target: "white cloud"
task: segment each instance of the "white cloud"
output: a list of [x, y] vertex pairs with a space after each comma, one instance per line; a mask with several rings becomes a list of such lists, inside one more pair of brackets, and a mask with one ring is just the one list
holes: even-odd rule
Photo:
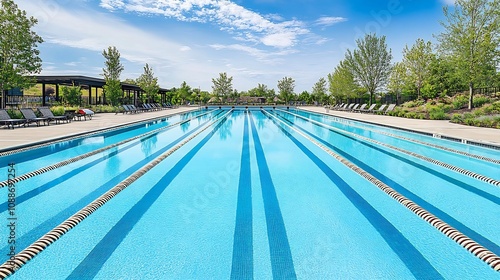
[[290, 21], [276, 22], [271, 21], [281, 19], [276, 15], [268, 15], [264, 16], [245, 8], [230, 1], [204, 0], [188, 0], [184, 1], [174, 0], [163, 0], [159, 1], [145, 0], [141, 1], [133, 0], [126, 0], [122, 1], [112, 0], [101, 0], [101, 7], [110, 10], [122, 9], [129, 12], [147, 13], [166, 16], [182, 21], [207, 22], [211, 22], [221, 27], [220, 29], [230, 33], [238, 40], [246, 40], [250, 42], [256, 42], [256, 40], [264, 45], [281, 48], [292, 47], [296, 42], [298, 36], [309, 33], [302, 23], [294, 20]]
[[318, 19], [315, 22], [316, 25], [325, 26], [331, 26], [337, 23], [343, 22], [347, 21], [347, 19], [342, 17], [322, 17]]

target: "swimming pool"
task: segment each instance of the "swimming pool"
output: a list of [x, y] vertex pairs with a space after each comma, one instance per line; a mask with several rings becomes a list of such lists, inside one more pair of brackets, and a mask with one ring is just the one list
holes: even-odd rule
[[[351, 279], [498, 279], [500, 266], [500, 222], [500, 176], [499, 171], [500, 151], [364, 123], [297, 110], [274, 109], [214, 108], [128, 126], [18, 152], [2, 154], [0, 174], [10, 174], [15, 170], [15, 179], [9, 181], [16, 189], [15, 204], [15, 259], [9, 262], [10, 245], [6, 241], [1, 244], [2, 265], [0, 274], [9, 275], [12, 264], [23, 265], [11, 279], [51, 279], [270, 279]], [[11, 217], [8, 202], [1, 204], [1, 217], [6, 223]], [[9, 194], [9, 182], [3, 181], [0, 196], [6, 201]], [[1, 232], [2, 240], [8, 240], [11, 231], [5, 226]]]

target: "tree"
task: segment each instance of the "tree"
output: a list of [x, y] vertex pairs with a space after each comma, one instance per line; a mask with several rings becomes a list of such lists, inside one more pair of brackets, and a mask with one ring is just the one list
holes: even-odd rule
[[499, 15], [500, 7], [500, 0], [455, 0], [455, 8], [449, 9], [446, 5], [443, 9], [447, 22], [440, 22], [445, 29], [445, 31], [437, 36], [440, 46], [441, 51], [445, 54], [451, 56], [457, 66], [457, 72], [461, 78], [469, 86], [469, 109], [473, 109], [473, 95], [475, 86], [494, 76], [498, 65], [498, 47], [500, 43], [500, 19]]
[[6, 108], [6, 93], [5, 91], [16, 87], [23, 88], [27, 88], [35, 83], [35, 78], [28, 75], [39, 74], [42, 68], [42, 61], [39, 55], [38, 44], [42, 43], [43, 39], [30, 29], [38, 22], [34, 17], [27, 17], [26, 12], [19, 9], [17, 5], [11, 0], [1, 0], [0, 7], [0, 95], [2, 96], [0, 108]]
[[326, 82], [325, 78], [321, 77], [314, 85], [312, 89], [312, 95], [314, 100], [320, 103], [324, 103], [327, 102], [327, 93], [326, 95], [327, 90], [326, 86], [327, 82]]
[[233, 77], [228, 77], [226, 72], [222, 73], [219, 73], [219, 78], [215, 79], [214, 77], [212, 80], [213, 83], [212, 88], [213, 92], [218, 98], [222, 97], [223, 101], [233, 92], [232, 83]]
[[303, 91], [303, 92], [299, 94], [298, 99], [300, 101], [305, 102], [303, 103], [308, 104], [312, 103], [312, 98], [308, 91]]
[[356, 40], [357, 48], [351, 52], [351, 50], [347, 49], [345, 60], [346, 66], [354, 76], [355, 81], [369, 92], [370, 96], [370, 104], [373, 103], [373, 96], [376, 92], [378, 90], [386, 84], [391, 68], [391, 63], [392, 57], [391, 50], [386, 47], [385, 36], [378, 37], [374, 34], [366, 34], [364, 38]]
[[269, 97], [269, 90], [267, 86], [268, 85], [261, 84], [259, 83], [257, 87], [254, 89], [255, 95], [255, 96], [260, 97]]
[[120, 54], [118, 50], [113, 46], [109, 46], [107, 50], [103, 50], [103, 55], [106, 60], [105, 63], [105, 68], [103, 68], [103, 74], [105, 81], [104, 90], [107, 97], [112, 105], [117, 105], [123, 96], [123, 92], [120, 81], [120, 76], [124, 68], [120, 61]]
[[328, 74], [329, 90], [331, 96], [335, 101], [337, 103], [342, 100], [346, 98], [355, 98], [359, 92], [363, 91], [355, 81], [352, 73], [349, 68], [347, 68], [345, 61], [340, 61], [339, 65], [336, 66], [333, 73]]
[[185, 100], [189, 99], [191, 95], [192, 91], [191, 87], [184, 81], [183, 82], [178, 90], [176, 91], [178, 99], [181, 100], [181, 104], [184, 104]]
[[147, 63], [144, 67], [144, 73], [137, 79], [137, 83], [141, 89], [145, 92], [146, 98], [151, 102], [155, 102], [156, 97], [159, 91], [159, 87], [157, 79], [154, 75], [152, 68], [151, 69]]
[[430, 75], [430, 67], [433, 57], [431, 41], [426, 42], [422, 39], [418, 38], [415, 43], [410, 49], [406, 45], [403, 51], [403, 63], [407, 71], [407, 77], [415, 86], [417, 90], [417, 95], [419, 99], [421, 95], [421, 89], [426, 81]]
[[401, 100], [400, 99], [401, 94], [403, 90], [405, 87], [405, 80], [407, 80], [407, 70], [405, 66], [402, 62], [398, 62], [393, 65], [388, 81], [388, 83], [387, 87], [389, 91], [395, 93], [396, 95], [397, 103], [399, 104]]
[[63, 97], [67, 104], [71, 105], [72, 106], [79, 106], [81, 105], [82, 95], [80, 86], [76, 86], [72, 85], [74, 86], [66, 86], [62, 87], [62, 93]]
[[285, 101], [285, 104], [288, 104], [291, 99], [293, 98], [294, 94], [295, 80], [289, 77], [284, 77], [282, 80], [278, 81], [278, 85], [277, 86], [279, 90], [279, 95], [281, 99]]

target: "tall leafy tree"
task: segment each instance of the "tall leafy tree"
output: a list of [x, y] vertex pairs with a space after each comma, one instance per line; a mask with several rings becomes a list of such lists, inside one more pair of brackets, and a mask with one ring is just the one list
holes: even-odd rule
[[323, 77], [321, 77], [314, 85], [312, 89], [312, 95], [315, 101], [322, 103], [326, 102], [328, 98], [326, 93], [327, 91], [327, 83], [325, 78]]
[[293, 78], [289, 77], [284, 77], [284, 78], [278, 81], [278, 85], [277, 86], [279, 90], [279, 95], [282, 100], [287, 104], [289, 103], [289, 102], [294, 96], [295, 81]]
[[429, 82], [435, 89], [439, 93], [446, 94], [450, 92], [454, 92], [461, 91], [467, 88], [469, 86], [461, 80], [458, 74], [458, 68], [451, 57], [446, 55], [436, 55], [433, 59], [430, 64], [430, 68], [431, 74], [429, 78]]
[[413, 83], [417, 91], [418, 99], [421, 95], [421, 89], [426, 81], [430, 75], [430, 66], [434, 55], [432, 52], [432, 46], [430, 41], [426, 42], [422, 39], [418, 38], [414, 44], [410, 49], [407, 45], [403, 50], [403, 63], [407, 70], [407, 77], [409, 81]]
[[123, 91], [120, 82], [120, 76], [124, 68], [120, 61], [120, 53], [115, 46], [109, 46], [107, 50], [105, 49], [102, 54], [106, 60], [105, 62], [105, 66], [103, 69], [103, 74], [105, 81], [104, 90], [108, 99], [112, 105], [117, 105], [123, 96]]
[[178, 88], [176, 92], [178, 97], [181, 101], [181, 104], [184, 104], [185, 101], [191, 97], [192, 91], [191, 87], [184, 81], [183, 81], [180, 87], [181, 88]]
[[260, 97], [269, 97], [269, 90], [267, 86], [268, 85], [261, 84], [259, 83], [257, 87], [256, 86], [254, 93], [255, 91], [255, 96]]
[[342, 100], [346, 98], [355, 98], [357, 94], [361, 89], [355, 81], [353, 74], [347, 66], [345, 61], [340, 61], [340, 63], [335, 67], [334, 72], [328, 75], [328, 79], [330, 96], [335, 100], [335, 103], [338, 103]]
[[219, 98], [222, 98], [224, 101], [232, 92], [233, 94], [233, 90], [232, 83], [233, 77], [228, 77], [226, 72], [222, 72], [224, 73], [219, 73], [219, 77], [217, 79], [213, 78], [212, 81], [213, 85], [212, 86], [213, 93]]
[[42, 43], [43, 39], [31, 30], [38, 21], [33, 17], [28, 17], [25, 11], [19, 9], [17, 5], [11, 0], [1, 0], [0, 5], [0, 93], [2, 97], [0, 108], [5, 108], [6, 104], [6, 91], [15, 87], [26, 88], [30, 87], [35, 81], [33, 77], [28, 76], [40, 73], [42, 66], [42, 61], [39, 55], [38, 44]]
[[499, 56], [500, 34], [500, 0], [456, 0], [453, 9], [446, 6], [442, 8], [447, 22], [440, 22], [446, 31], [436, 36], [440, 44], [440, 48], [443, 53], [451, 56], [457, 66], [457, 72], [461, 78], [468, 84], [469, 90], [469, 103], [468, 108], [472, 110], [473, 104], [474, 87], [494, 76], [498, 65]]
[[392, 92], [396, 94], [397, 103], [400, 104], [401, 94], [406, 85], [405, 81], [407, 80], [407, 69], [403, 63], [402, 62], [398, 62], [393, 65], [388, 81], [387, 88], [390, 92]]
[[385, 86], [390, 73], [392, 56], [391, 51], [387, 46], [385, 36], [377, 37], [376, 34], [366, 34], [364, 38], [356, 40], [357, 45], [357, 49], [352, 51], [348, 49], [347, 50], [345, 58], [346, 65], [353, 75], [357, 83], [368, 91], [370, 95], [370, 104], [373, 103], [373, 96], [376, 92], [376, 91]]
[[144, 92], [147, 98], [150, 102], [154, 102], [158, 94], [159, 90], [158, 80], [154, 75], [154, 73], [151, 67], [146, 63], [144, 67], [144, 73], [137, 79], [137, 83], [139, 86]]
[[308, 104], [312, 103], [312, 98], [310, 93], [309, 95], [309, 92], [305, 90], [306, 91], [301, 92], [298, 97], [298, 100], [304, 102], [306, 103], [304, 104]]

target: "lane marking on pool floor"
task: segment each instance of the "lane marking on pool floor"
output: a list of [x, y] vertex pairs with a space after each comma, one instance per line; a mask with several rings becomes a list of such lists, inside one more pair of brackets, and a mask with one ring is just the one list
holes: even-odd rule
[[[386, 184], [393, 187], [397, 191], [411, 200], [422, 206], [432, 213], [437, 213], [437, 216], [446, 221], [447, 221], [460, 231], [478, 242], [499, 256], [500, 253], [500, 246], [495, 243], [474, 230], [468, 227], [429, 202], [427, 202], [416, 194], [391, 179], [367, 164], [363, 163], [363, 161], [336, 147], [332, 144], [318, 136], [297, 125], [281, 115], [277, 114], [276, 115], [297, 128], [304, 132], [345, 158], [382, 181]], [[495, 203], [500, 205], [500, 198], [488, 195], [487, 193], [482, 193], [457, 179], [444, 175], [447, 178], [442, 178], [460, 187]], [[437, 176], [443, 176], [443, 174], [424, 166], [419, 168], [424, 168]], [[397, 158], [410, 164], [416, 164], [403, 157], [397, 156]]]
[[335, 131], [340, 134], [347, 135], [351, 137], [356, 138], [382, 146], [403, 153], [439, 166], [470, 177], [487, 183], [500, 188], [500, 181], [494, 179], [459, 167], [427, 157], [422, 155], [399, 148], [376, 140], [372, 139], [350, 132], [345, 131], [322, 123], [290, 112], [282, 111], [289, 114], [313, 123], [317, 125], [322, 126], [330, 130]]
[[[185, 139], [210, 122], [210, 119], [195, 128], [187, 132], [178, 138], [166, 145], [162, 148], [131, 166], [102, 185], [51, 217], [51, 218], [45, 221], [16, 238], [16, 247], [20, 248], [24, 248], [30, 245], [44, 234], [67, 219], [70, 216], [78, 211], [123, 180], [136, 171], [147, 164], [153, 159], [159, 156]], [[54, 182], [64, 178], [58, 178], [26, 193], [20, 196], [16, 200], [16, 205], [19, 205], [30, 198], [54, 187]], [[5, 244], [4, 248], [0, 248], [0, 251], [8, 251], [10, 247], [10, 244]], [[7, 210], [7, 203], [1, 204], [0, 205], [5, 207]], [[66, 177], [69, 173], [62, 176]]]
[[170, 168], [165, 173], [160, 176], [161, 178], [123, 215], [99, 241], [71, 273], [65, 280], [80, 279], [92, 279], [96, 277], [103, 266], [118, 247], [150, 208], [182, 170], [193, 158], [198, 152], [213, 136], [225, 121], [221, 121], [206, 135], [192, 147]]
[[[337, 172], [321, 159], [314, 152], [298, 139], [297, 135], [294, 135], [274, 119], [270, 119], [279, 129], [285, 133], [288, 137], [314, 165], [322, 171], [333, 184], [366, 220], [399, 258], [416, 279], [443, 279], [443, 277], [419, 250], [385, 217], [358, 192], [336, 173]], [[284, 121], [291, 122], [285, 118]]]
[[[368, 128], [350, 123], [348, 124], [345, 122], [337, 120], [342, 118], [329, 115], [325, 115], [311, 112], [307, 112], [314, 115], [324, 116], [332, 120], [337, 123], [342, 124], [346, 124], [350, 126], [369, 131], [388, 136], [395, 138], [401, 139], [409, 142], [413, 142], [427, 146], [439, 149], [458, 154], [477, 159], [497, 164], [500, 164], [500, 159], [496, 159], [487, 157], [458, 150], [427, 142], [398, 135], [392, 133], [386, 132], [379, 130]], [[361, 122], [359, 121], [349, 121], [352, 122]], [[312, 119], [305, 117], [309, 120], [313, 120]], [[391, 129], [396, 129], [395, 127]]]
[[230, 279], [254, 279], [253, 268], [254, 264], [253, 257], [253, 224], [252, 201], [252, 184], [251, 175], [249, 127], [248, 123], [249, 121], [247, 112], [245, 112], [243, 135], [242, 152], [240, 162], [240, 169], [238, 189], [237, 200], [235, 225], [233, 241], [233, 249], [231, 271]]
[[496, 271], [500, 271], [500, 257], [440, 219], [417, 204], [399, 193], [370, 174], [339, 155], [335, 153], [322, 144], [288, 124], [277, 118], [277, 117], [262, 110], [267, 115], [288, 127], [314, 144], [329, 154], [347, 167], [363, 177], [388, 195], [424, 220], [477, 257], [486, 263]]
[[119, 146], [138, 139], [153, 135], [172, 128], [175, 126], [184, 124], [193, 120], [197, 118], [213, 112], [211, 111], [179, 122], [163, 127], [159, 128], [143, 134], [115, 143], [84, 154], [79, 156], [74, 157], [36, 170], [17, 176], [16, 178], [3, 181], [0, 182], [0, 188], [6, 187], [10, 184], [20, 182], [56, 169], [76, 162]]
[[22, 251], [18, 253], [9, 260], [0, 265], [0, 279], [4, 279], [14, 273], [41, 252], [85, 219], [92, 214], [122, 191], [128, 187], [139, 178], [183, 146], [209, 128], [225, 119], [234, 110], [230, 110], [225, 114], [190, 137], [155, 159], [148, 164], [108, 191], [79, 211], [26, 248]]
[[259, 175], [265, 215], [266, 221], [268, 239], [271, 258], [272, 273], [274, 279], [295, 279], [297, 278], [285, 225], [274, 185], [267, 161], [258, 133], [258, 132], [252, 116], [250, 122]]

